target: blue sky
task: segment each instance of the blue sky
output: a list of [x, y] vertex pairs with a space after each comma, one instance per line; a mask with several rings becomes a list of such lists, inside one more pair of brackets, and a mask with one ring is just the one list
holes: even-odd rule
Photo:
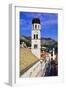
[[57, 40], [58, 38], [58, 14], [56, 13], [43, 13], [29, 12], [20, 12], [20, 35], [29, 36], [31, 36], [32, 26], [32, 19], [35, 18], [39, 18], [41, 23], [41, 37], [52, 38], [52, 39]]

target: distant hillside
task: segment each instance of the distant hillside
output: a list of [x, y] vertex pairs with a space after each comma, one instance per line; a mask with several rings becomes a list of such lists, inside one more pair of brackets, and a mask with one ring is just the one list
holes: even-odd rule
[[21, 36], [20, 39], [20, 44], [23, 42], [25, 42], [27, 46], [29, 46], [30, 48], [31, 44], [31, 38], [23, 36]]
[[[57, 45], [57, 41], [54, 40], [50, 38], [41, 38], [41, 46], [54, 46], [55, 45], [56, 46]], [[30, 37], [22, 36], [20, 38], [20, 45], [23, 41], [28, 45], [26, 46], [31, 46], [31, 37], [29, 36]]]
[[44, 45], [53, 45], [57, 43], [58, 42], [50, 38], [41, 38], [41, 43], [42, 47]]

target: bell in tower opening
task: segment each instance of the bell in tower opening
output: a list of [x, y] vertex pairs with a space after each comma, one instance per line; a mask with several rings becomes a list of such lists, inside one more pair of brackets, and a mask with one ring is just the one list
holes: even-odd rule
[[34, 18], [32, 21], [32, 36], [31, 36], [32, 38], [31, 42], [32, 46], [31, 44], [31, 50], [34, 55], [40, 59], [41, 46], [41, 36], [40, 32], [41, 26], [39, 18]]

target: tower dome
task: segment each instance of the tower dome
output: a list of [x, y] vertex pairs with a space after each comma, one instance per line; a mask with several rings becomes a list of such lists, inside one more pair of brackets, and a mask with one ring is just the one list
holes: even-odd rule
[[36, 23], [39, 24], [40, 24], [40, 22], [39, 18], [35, 18], [32, 20], [32, 24]]

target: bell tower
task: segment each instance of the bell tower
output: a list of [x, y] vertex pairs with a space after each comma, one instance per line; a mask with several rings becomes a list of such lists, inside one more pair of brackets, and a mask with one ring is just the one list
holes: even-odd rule
[[34, 18], [32, 21], [32, 38], [31, 42], [32, 46], [31, 44], [31, 50], [34, 55], [40, 59], [41, 46], [41, 38], [40, 31], [41, 27], [39, 18]]

